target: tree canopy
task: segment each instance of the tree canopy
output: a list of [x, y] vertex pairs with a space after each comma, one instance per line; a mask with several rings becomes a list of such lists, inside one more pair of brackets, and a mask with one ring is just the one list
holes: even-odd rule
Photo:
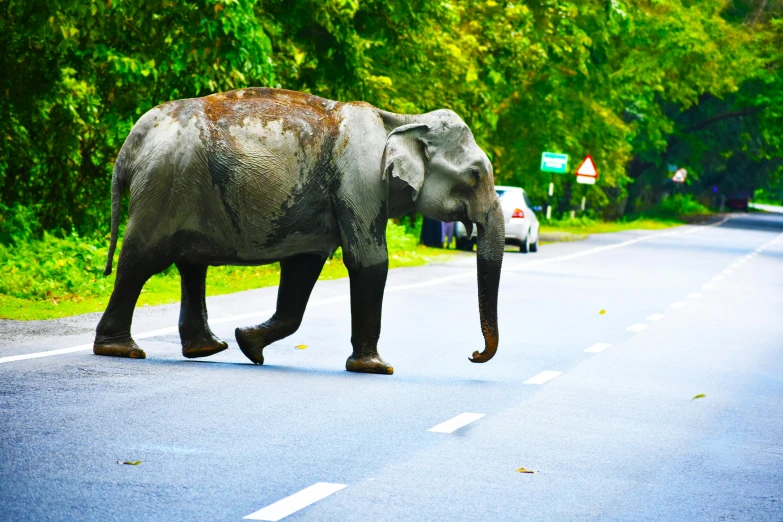
[[[544, 199], [549, 178], [538, 171], [542, 151], [567, 152], [574, 163], [590, 153], [600, 172], [599, 184], [588, 192], [593, 206], [612, 216], [651, 205], [667, 188], [670, 164], [689, 169], [688, 190], [699, 195], [716, 187], [724, 193], [762, 188], [783, 201], [783, 0], [543, 0], [539, 1], [447, 0], [0, 0], [0, 204], [31, 207], [47, 228], [93, 228], [106, 225], [112, 161], [137, 118], [160, 102], [249, 86], [269, 86], [300, 90], [343, 101], [363, 100], [388, 110], [412, 113], [449, 107], [462, 115], [492, 159], [498, 181], [524, 186], [535, 198]], [[557, 176], [563, 207], [573, 204], [583, 191], [572, 184], [572, 176]]]

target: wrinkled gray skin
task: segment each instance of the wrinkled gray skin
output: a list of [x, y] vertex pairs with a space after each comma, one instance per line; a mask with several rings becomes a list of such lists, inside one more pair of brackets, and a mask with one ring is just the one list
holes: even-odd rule
[[166, 103], [148, 112], [135, 125], [116, 160], [112, 185], [112, 238], [106, 274], [110, 272], [117, 237], [121, 194], [130, 190], [129, 217], [112, 297], [96, 331], [95, 354], [141, 358], [146, 356], [130, 336], [132, 314], [143, 284], [153, 275], [176, 263], [182, 278], [182, 301], [179, 328], [185, 357], [203, 357], [225, 350], [226, 343], [216, 338], [208, 326], [205, 299], [207, 266], [282, 263], [276, 313], [261, 325], [236, 329], [236, 339], [246, 357], [262, 365], [264, 347], [297, 331], [311, 291], [327, 257], [341, 246], [350, 278], [353, 352], [345, 367], [351, 371], [391, 374], [394, 370], [377, 354], [382, 302], [388, 266], [385, 232], [386, 219], [416, 211], [435, 219], [478, 225], [478, 274], [480, 315], [485, 344], [484, 352], [474, 352], [472, 362], [485, 362], [495, 354], [498, 345], [497, 296], [504, 243], [503, 215], [494, 189], [492, 166], [465, 123], [453, 111], [441, 110], [419, 115], [400, 115], [383, 111], [364, 103], [340, 103], [293, 91], [258, 88]]

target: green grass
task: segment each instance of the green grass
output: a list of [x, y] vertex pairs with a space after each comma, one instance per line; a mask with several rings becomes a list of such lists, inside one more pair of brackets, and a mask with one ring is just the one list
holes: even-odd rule
[[697, 201], [689, 194], [676, 194], [662, 199], [658, 204], [641, 214], [615, 221], [602, 221], [593, 219], [589, 217], [567, 218], [556, 220], [543, 221], [540, 229], [542, 233], [566, 233], [571, 235], [567, 240], [575, 240], [582, 239], [590, 234], [619, 232], [629, 230], [656, 230], [670, 228], [711, 216], [710, 210]]
[[[44, 234], [43, 239], [0, 246], [0, 258], [8, 259], [0, 278], [0, 318], [20, 320], [51, 319], [105, 310], [116, 275], [105, 277], [102, 272], [108, 250], [106, 238], [84, 239], [75, 234], [63, 237]], [[279, 284], [279, 264], [243, 267], [227, 266], [209, 268], [207, 281], [207, 295], [219, 295]], [[405, 233], [404, 227], [389, 223], [387, 230], [390, 268], [420, 265], [452, 255], [447, 251], [419, 246], [416, 237]], [[180, 302], [180, 279], [175, 267], [171, 268], [151, 278], [144, 287], [137, 306], [152, 306]], [[347, 277], [339, 249], [333, 258], [327, 261], [319, 279], [326, 280]]]
[[586, 236], [590, 234], [619, 232], [629, 230], [656, 230], [669, 228], [682, 225], [685, 221], [675, 219], [640, 218], [635, 220], [607, 222], [608, 221], [599, 221], [587, 218], [574, 218], [576, 219], [552, 220], [549, 222], [542, 222], [540, 229], [540, 233], [549, 233], [556, 232], [567, 233], [579, 236]]

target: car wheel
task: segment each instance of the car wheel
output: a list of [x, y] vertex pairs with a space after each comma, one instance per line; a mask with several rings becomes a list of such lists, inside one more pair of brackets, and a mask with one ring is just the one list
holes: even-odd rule
[[529, 231], [524, 240], [524, 241], [520, 243], [520, 252], [523, 253], [528, 253], [530, 250], [530, 243], [529, 245], [530, 236]]
[[538, 252], [538, 237], [535, 242], [530, 244], [529, 247], [529, 251], [533, 253]]

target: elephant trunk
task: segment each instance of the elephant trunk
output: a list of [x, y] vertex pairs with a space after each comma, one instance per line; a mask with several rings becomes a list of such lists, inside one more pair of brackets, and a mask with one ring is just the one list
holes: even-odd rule
[[477, 243], [478, 294], [481, 326], [485, 342], [484, 352], [474, 352], [471, 361], [475, 363], [482, 363], [491, 359], [496, 353], [499, 340], [497, 316], [497, 305], [500, 277], [505, 241], [504, 218], [502, 208], [498, 203], [489, 214], [484, 224], [478, 224]]

